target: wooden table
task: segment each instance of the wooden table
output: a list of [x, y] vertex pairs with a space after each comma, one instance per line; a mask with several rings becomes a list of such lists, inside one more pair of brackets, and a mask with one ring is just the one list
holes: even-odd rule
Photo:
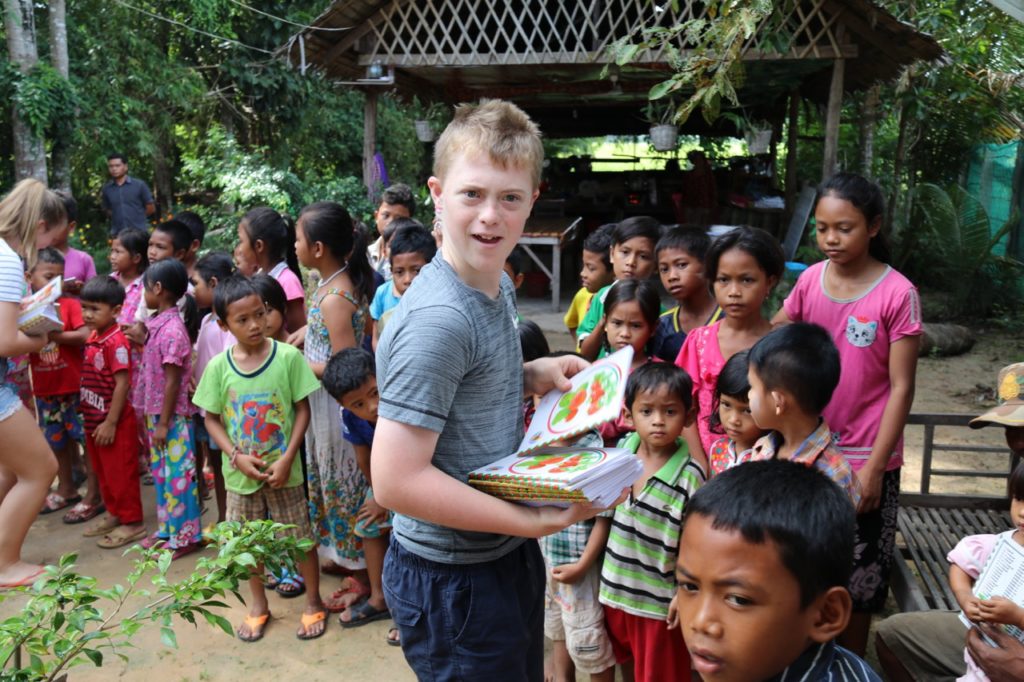
[[[558, 218], [532, 218], [528, 221], [523, 234], [518, 243], [531, 259], [550, 280], [552, 296], [552, 310], [558, 313], [560, 304], [561, 250], [575, 240], [583, 217], [570, 218], [560, 217]], [[542, 246], [552, 248], [551, 266], [550, 270], [531, 247]]]

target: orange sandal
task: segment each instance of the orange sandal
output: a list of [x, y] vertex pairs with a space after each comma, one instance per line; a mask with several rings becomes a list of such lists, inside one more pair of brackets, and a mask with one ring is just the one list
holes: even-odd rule
[[269, 612], [258, 616], [247, 615], [244, 619], [244, 623], [249, 629], [249, 635], [245, 636], [236, 628], [236, 634], [241, 641], [248, 642], [255, 642], [263, 638], [264, 633], [270, 614]]
[[[299, 640], [309, 640], [317, 638], [323, 635], [326, 631], [326, 622], [327, 611], [323, 609], [312, 614], [302, 613], [301, 620], [302, 631], [296, 635]], [[309, 630], [310, 627], [323, 621], [324, 626], [319, 633], [310, 635]]]

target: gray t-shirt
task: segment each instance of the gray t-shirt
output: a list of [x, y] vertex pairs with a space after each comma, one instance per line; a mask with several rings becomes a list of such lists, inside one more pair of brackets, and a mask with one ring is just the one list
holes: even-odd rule
[[[422, 271], [402, 297], [377, 347], [377, 378], [380, 395], [378, 416], [440, 433], [431, 463], [452, 477], [466, 483], [469, 472], [514, 452], [522, 437], [523, 363], [517, 331], [514, 287], [506, 275], [502, 277], [499, 298], [493, 299], [463, 282], [439, 253]], [[484, 562], [500, 558], [523, 542], [523, 538], [453, 529], [397, 513], [392, 527], [395, 536], [405, 549], [424, 558], [442, 563], [463, 564]]]

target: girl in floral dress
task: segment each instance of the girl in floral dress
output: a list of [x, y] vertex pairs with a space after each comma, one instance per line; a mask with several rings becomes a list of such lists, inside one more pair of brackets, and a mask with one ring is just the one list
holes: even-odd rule
[[[329, 357], [342, 349], [361, 346], [367, 322], [367, 303], [375, 290], [372, 270], [366, 255], [365, 236], [353, 224], [348, 212], [338, 203], [318, 202], [305, 207], [297, 220], [296, 253], [301, 264], [319, 272], [321, 277], [309, 299], [307, 328], [298, 335], [304, 335], [305, 356], [315, 374], [320, 378]], [[357, 465], [353, 446], [343, 439], [338, 404], [321, 388], [309, 397], [311, 420], [306, 439], [311, 522], [317, 539], [321, 558], [353, 571], [365, 569], [360, 540], [353, 533], [357, 515], [365, 496], [366, 482]], [[341, 611], [366, 591], [365, 584], [352, 578], [347, 587], [335, 593], [325, 602], [330, 611]]]
[[201, 513], [198, 495], [196, 464], [193, 447], [192, 412], [187, 389], [191, 373], [192, 346], [175, 302], [185, 294], [188, 283], [187, 271], [180, 261], [168, 259], [150, 265], [144, 276], [144, 304], [158, 312], [145, 322], [147, 337], [139, 370], [141, 377], [136, 386], [136, 403], [142, 406], [149, 440], [150, 466], [156, 492], [158, 530], [143, 542], [144, 547], [159, 544], [174, 551], [175, 560], [201, 547]]

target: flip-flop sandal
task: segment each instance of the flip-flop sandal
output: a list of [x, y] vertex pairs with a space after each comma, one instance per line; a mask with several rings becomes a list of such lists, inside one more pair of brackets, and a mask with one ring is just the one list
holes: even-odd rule
[[176, 560], [195, 552], [201, 550], [203, 546], [201, 542], [195, 542], [173, 550], [172, 557], [172, 561]]
[[121, 525], [117, 518], [108, 516], [102, 519], [97, 523], [87, 527], [83, 533], [83, 537], [98, 537], [106, 535]]
[[305, 593], [306, 589], [304, 581], [301, 575], [296, 574], [286, 571], [279, 580], [274, 590], [284, 598], [295, 598]]
[[[332, 613], [340, 613], [370, 594], [370, 588], [354, 578], [349, 578], [349, 586], [341, 588], [332, 593], [324, 603], [325, 608]], [[348, 605], [339, 602], [340, 599], [349, 594], [353, 594], [357, 596], [356, 601]]]
[[[311, 614], [303, 613], [300, 620], [302, 628], [302, 633], [297, 633], [297, 638], [301, 640], [309, 640], [321, 637], [326, 632], [326, 622], [327, 610], [321, 610]], [[308, 634], [310, 626], [317, 624], [323, 620], [325, 627], [318, 633], [312, 635]]]
[[253, 616], [247, 615], [244, 619], [244, 624], [249, 627], [250, 636], [243, 636], [237, 628], [235, 632], [236, 636], [242, 641], [250, 643], [255, 642], [263, 638], [267, 623], [270, 617], [270, 612], [257, 616]]
[[159, 537], [159, 535], [155, 532], [148, 536], [139, 543], [143, 549], [151, 549], [157, 547], [162, 544], [166, 543], [167, 539]]
[[[401, 646], [400, 631], [397, 626], [391, 626], [388, 630], [386, 636], [386, 643], [390, 646], [399, 647]], [[398, 635], [398, 638], [392, 638], [393, 633]]]
[[107, 534], [96, 543], [100, 548], [109, 549], [118, 548], [129, 544], [146, 536], [146, 531], [144, 528], [134, 532], [117, 532], [116, 530]]
[[275, 590], [280, 581], [277, 576], [274, 575], [271, 571], [267, 570], [264, 575], [264, 586], [266, 589]]
[[40, 514], [49, 514], [66, 508], [81, 502], [81, 496], [77, 495], [67, 498], [55, 492], [51, 492], [46, 497], [43, 506], [40, 511]]
[[368, 600], [363, 600], [349, 609], [352, 615], [352, 620], [344, 621], [339, 617], [339, 622], [342, 628], [353, 628], [360, 627], [369, 623], [385, 619], [390, 619], [391, 615], [387, 607], [379, 610], [372, 606]]
[[16, 588], [32, 586], [35, 582], [41, 578], [45, 571], [45, 567], [41, 567], [33, 573], [18, 581], [6, 583], [0, 583], [0, 590], [16, 589]]
[[105, 505], [102, 502], [95, 505], [91, 505], [83, 501], [77, 503], [74, 507], [63, 516], [63, 522], [67, 524], [78, 524], [92, 519], [106, 511]]

